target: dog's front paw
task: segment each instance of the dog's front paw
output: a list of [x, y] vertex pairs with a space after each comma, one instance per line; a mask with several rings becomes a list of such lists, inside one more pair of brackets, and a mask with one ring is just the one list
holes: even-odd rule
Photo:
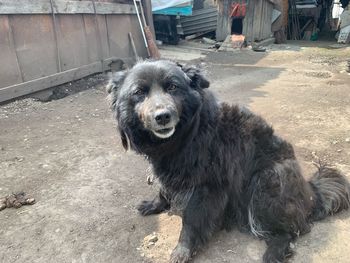
[[186, 263], [190, 261], [191, 255], [190, 249], [187, 248], [179, 244], [178, 244], [176, 248], [173, 251], [170, 258], [170, 263]]
[[272, 251], [266, 251], [263, 257], [263, 263], [282, 263], [286, 261], [286, 259], [290, 258], [293, 254], [294, 253], [290, 250], [289, 250], [285, 252], [287, 253], [283, 255], [282, 255]]
[[138, 206], [137, 208], [140, 213], [144, 216], [150, 215], [153, 214], [157, 214], [158, 212], [158, 210], [156, 206], [155, 206], [153, 201], [142, 201]]

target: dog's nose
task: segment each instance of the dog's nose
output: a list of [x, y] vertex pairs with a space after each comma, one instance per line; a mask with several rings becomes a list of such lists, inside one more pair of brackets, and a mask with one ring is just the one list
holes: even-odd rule
[[171, 115], [169, 111], [164, 110], [160, 110], [155, 113], [155, 119], [157, 123], [157, 124], [161, 125], [165, 125], [169, 123], [171, 119]]

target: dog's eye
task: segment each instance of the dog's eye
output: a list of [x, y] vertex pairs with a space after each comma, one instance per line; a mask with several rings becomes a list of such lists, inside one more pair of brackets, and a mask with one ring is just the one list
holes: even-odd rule
[[139, 89], [135, 90], [134, 94], [137, 95], [144, 95], [146, 91], [144, 90], [146, 89], [138, 88]]
[[168, 88], [168, 91], [173, 91], [177, 89], [177, 86], [174, 84], [170, 84]]

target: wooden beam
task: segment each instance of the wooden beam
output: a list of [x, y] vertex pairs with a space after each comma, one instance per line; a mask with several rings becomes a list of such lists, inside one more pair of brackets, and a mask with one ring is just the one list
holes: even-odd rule
[[[50, 1], [44, 0], [29, 1], [27, 0], [0, 0], [0, 14], [52, 14], [50, 3]], [[54, 0], [54, 4], [53, 9], [56, 14], [95, 14], [94, 9], [92, 1], [72, 1]], [[96, 14], [137, 14], [133, 5], [105, 2], [96, 2]]]
[[96, 8], [97, 14], [136, 14], [136, 11], [134, 6], [133, 5], [125, 4], [112, 3], [104, 2], [96, 2]]
[[145, 0], [140, 2], [144, 5], [144, 10], [146, 18], [147, 24], [149, 27], [151, 32], [154, 37], [154, 41], [155, 39], [155, 32], [153, 18], [152, 9], [152, 5], [151, 0]]
[[[43, 90], [72, 81], [77, 80], [92, 74], [101, 72], [109, 70], [109, 65], [113, 60], [121, 58], [109, 58], [102, 61], [96, 62], [77, 68], [72, 69], [44, 77], [22, 83], [9, 86], [5, 88], [0, 88], [0, 103], [14, 98], [23, 96], [25, 95]], [[132, 60], [129, 58], [122, 58], [122, 60], [127, 64], [131, 64]]]

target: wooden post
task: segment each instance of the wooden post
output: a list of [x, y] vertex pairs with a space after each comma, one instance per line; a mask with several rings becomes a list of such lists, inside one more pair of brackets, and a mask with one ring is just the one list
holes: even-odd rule
[[155, 37], [155, 32], [153, 18], [152, 11], [152, 7], [151, 0], [143, 0], [142, 2], [146, 19], [147, 24], [150, 29], [151, 32], [154, 37]]
[[231, 35], [231, 26], [232, 20], [230, 16], [230, 13], [232, 0], [220, 0], [222, 1], [218, 1], [218, 17], [217, 21], [216, 38], [217, 41], [222, 41], [226, 39], [227, 35]]
[[135, 60], [138, 61], [139, 59], [139, 58], [135, 45], [133, 37], [131, 32], [128, 33], [128, 34], [131, 46], [132, 46], [133, 54], [134, 52]]

